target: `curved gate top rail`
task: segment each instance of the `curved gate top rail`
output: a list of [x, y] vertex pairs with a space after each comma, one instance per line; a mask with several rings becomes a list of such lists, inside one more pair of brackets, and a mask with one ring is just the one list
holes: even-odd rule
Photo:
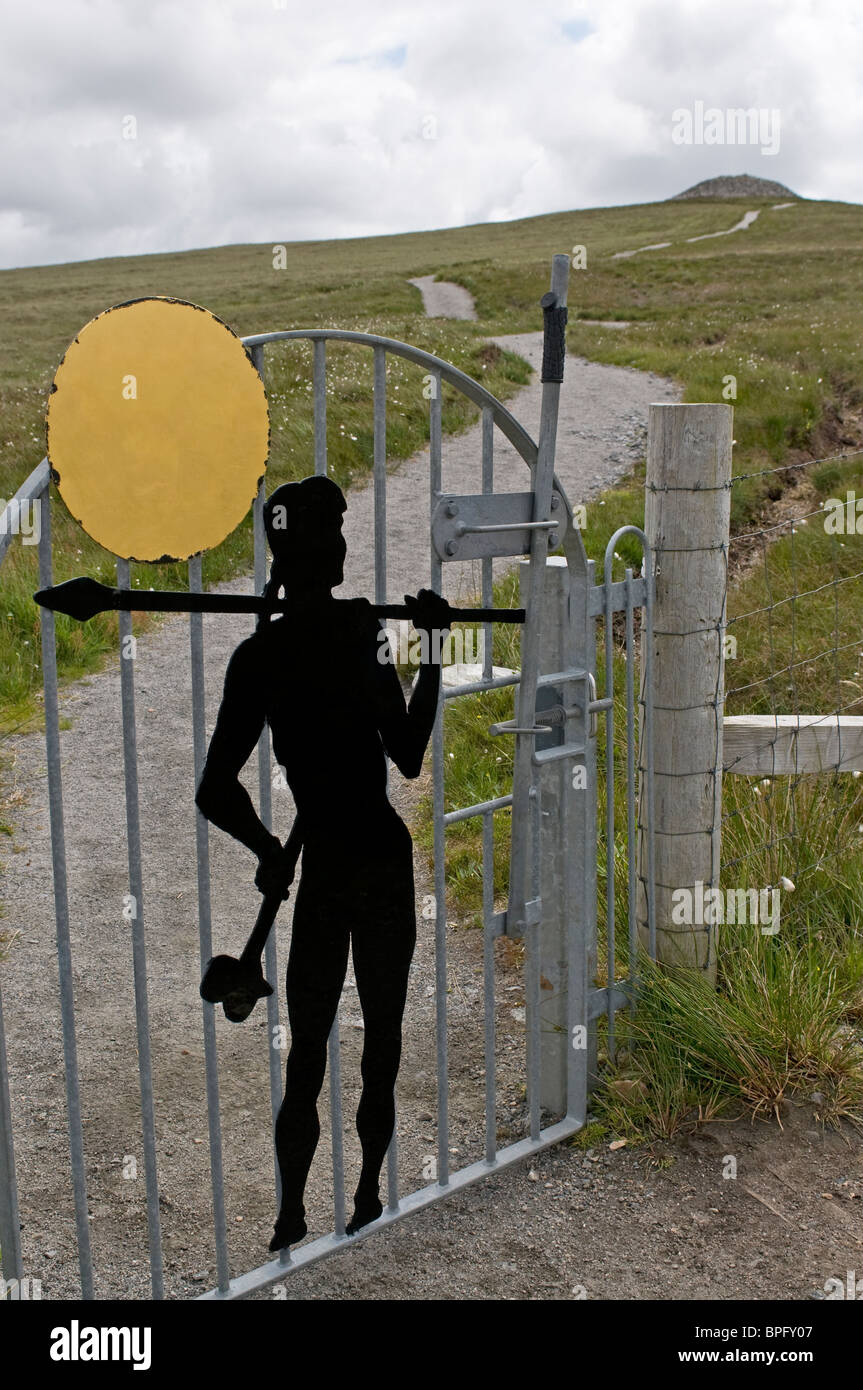
[[244, 337], [241, 342], [248, 348], [254, 350], [275, 342], [303, 340], [312, 341], [318, 349], [315, 358], [315, 406], [325, 405], [325, 395], [319, 403], [318, 388], [325, 385], [323, 374], [324, 362], [321, 351], [326, 341], [338, 341], [365, 345], [402, 358], [437, 374], [480, 407], [487, 407], [492, 411], [494, 421], [530, 466], [536, 462], [537, 445], [525, 429], [497, 398], [480, 383], [452, 364], [424, 350], [397, 340], [378, 335], [335, 329], [298, 329], [278, 331]]

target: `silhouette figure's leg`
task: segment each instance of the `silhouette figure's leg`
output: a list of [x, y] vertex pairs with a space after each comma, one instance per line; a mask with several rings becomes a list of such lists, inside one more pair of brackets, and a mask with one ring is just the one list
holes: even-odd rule
[[416, 929], [412, 861], [401, 853], [395, 864], [369, 878], [362, 899], [362, 914], [354, 920], [352, 931], [352, 951], [355, 975], [364, 1022], [364, 1043], [361, 1066], [363, 1085], [356, 1120], [363, 1156], [361, 1175], [355, 1195], [355, 1211], [347, 1229], [350, 1235], [382, 1214], [378, 1182], [384, 1158], [393, 1133], [395, 1116], [394, 1091], [401, 1055], [401, 1027], [406, 998], [409, 969], [416, 941]]
[[281, 1207], [270, 1247], [274, 1251], [302, 1239], [306, 1232], [303, 1193], [320, 1133], [317, 1104], [326, 1069], [328, 1036], [335, 1016], [345, 976], [349, 942], [349, 920], [344, 902], [339, 911], [313, 879], [304, 874], [298, 891], [286, 979], [286, 987], [291, 1043], [286, 1069], [285, 1095], [276, 1122], [276, 1146], [282, 1185]]

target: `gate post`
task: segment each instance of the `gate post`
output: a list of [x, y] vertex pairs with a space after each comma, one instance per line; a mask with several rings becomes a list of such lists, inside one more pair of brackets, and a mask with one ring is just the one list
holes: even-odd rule
[[[578, 1023], [586, 1023], [586, 998], [568, 999], [574, 986], [580, 997], [586, 994], [584, 922], [573, 936], [574, 918], [580, 918], [590, 891], [584, 873], [580, 816], [586, 814], [586, 779], [582, 777], [576, 790], [572, 759], [561, 759], [537, 770], [541, 808], [540, 893], [542, 906], [540, 928], [540, 1104], [545, 1110], [559, 1117], [583, 1106], [587, 1095], [580, 1077], [581, 1098], [567, 1095], [570, 1057], [570, 1002]], [[541, 673], [566, 672], [577, 666], [576, 641], [571, 612], [572, 576], [565, 556], [550, 556], [545, 561], [543, 616], [539, 653], [539, 669]], [[562, 685], [539, 685], [536, 698], [537, 724], [543, 724], [542, 709], [572, 705], [570, 689]], [[536, 735], [536, 751], [573, 739], [575, 721], [548, 734]], [[520, 567], [522, 598], [526, 597], [530, 565], [523, 560]], [[578, 963], [569, 960], [573, 952], [579, 957]]]
[[[702, 905], [705, 889], [719, 886], [724, 675], [724, 636], [730, 505], [731, 453], [733, 408], [725, 404], [650, 404], [645, 514], [645, 530], [656, 565], [653, 622], [655, 909], [657, 958], [664, 963], [686, 965], [702, 971], [712, 983], [716, 975], [716, 929], [699, 920], [677, 926], [672, 919], [673, 891], [688, 889], [694, 905]], [[641, 784], [639, 800], [638, 874], [638, 925], [641, 942], [647, 943], [646, 895], [647, 863], [645, 786]]]

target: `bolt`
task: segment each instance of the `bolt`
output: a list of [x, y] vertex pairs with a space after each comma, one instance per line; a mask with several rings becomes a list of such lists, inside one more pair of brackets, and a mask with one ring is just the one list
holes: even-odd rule
[[457, 516], [459, 512], [459, 506], [455, 501], [451, 501], [447, 504], [446, 511], [446, 515], [451, 518]]
[[446, 545], [446, 553], [450, 556], [454, 556], [458, 553], [459, 545], [456, 540], [449, 540]]

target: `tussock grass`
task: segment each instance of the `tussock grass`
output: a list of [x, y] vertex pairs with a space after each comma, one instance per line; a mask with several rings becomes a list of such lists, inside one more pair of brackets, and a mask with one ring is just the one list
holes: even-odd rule
[[858, 1020], [863, 982], [863, 956], [859, 935], [851, 942], [821, 927], [800, 940], [785, 932], [775, 937], [758, 936], [748, 927], [737, 928], [722, 950], [720, 988], [714, 989], [701, 977], [641, 960], [638, 1008], [634, 1017], [617, 1016], [618, 1059], [594, 1099], [597, 1112], [613, 1132], [630, 1137], [671, 1137], [680, 1130], [713, 1118], [744, 1113], [779, 1113], [783, 1100], [792, 1096], [815, 1097], [815, 1109], [824, 1121], [835, 1123], [842, 1117], [863, 1125], [863, 1053]]

